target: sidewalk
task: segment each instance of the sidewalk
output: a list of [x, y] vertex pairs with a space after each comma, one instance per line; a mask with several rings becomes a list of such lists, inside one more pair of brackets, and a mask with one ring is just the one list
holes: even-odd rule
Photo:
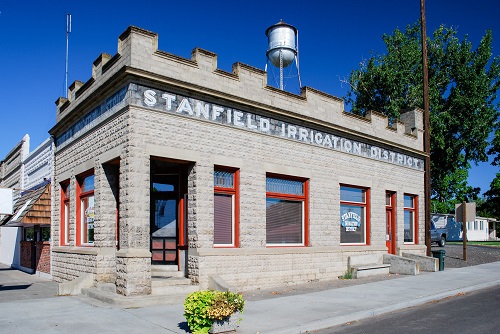
[[[428, 302], [500, 284], [500, 261], [476, 266], [453, 269], [416, 276], [403, 276], [399, 278], [316, 292], [271, 298], [255, 301], [247, 301], [242, 322], [237, 332], [245, 334], [284, 333], [301, 333], [321, 329]], [[82, 297], [59, 297], [14, 301], [3, 301], [3, 292], [0, 285], [0, 327], [3, 333], [22, 333], [27, 331], [42, 333], [81, 333], [91, 331], [122, 333], [187, 333], [182, 304], [170, 305], [161, 305], [132, 309], [124, 309], [102, 305], [90, 304]]]

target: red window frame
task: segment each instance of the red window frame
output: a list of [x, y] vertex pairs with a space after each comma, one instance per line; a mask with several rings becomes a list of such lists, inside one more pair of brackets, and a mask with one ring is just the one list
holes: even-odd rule
[[[267, 243], [267, 232], [266, 235], [266, 247], [305, 247], [309, 246], [309, 179], [293, 176], [271, 173], [266, 173], [266, 231], [267, 229], [267, 198], [302, 202], [303, 203], [302, 239], [301, 243], [297, 244], [293, 243]], [[301, 195], [272, 192], [267, 191], [267, 178], [271, 178], [302, 182], [303, 184], [303, 194]]]
[[409, 242], [404, 240], [404, 244], [418, 244], [418, 196], [416, 195], [404, 193], [404, 199], [411, 196], [412, 200], [413, 207], [407, 207], [406, 205], [406, 201], [404, 200], [403, 202], [404, 209], [405, 213], [407, 212], [411, 212], [413, 216], [413, 241]]
[[69, 217], [70, 211], [70, 180], [65, 181], [60, 183], [60, 237], [59, 244], [62, 246], [68, 246], [69, 242], [70, 216]]
[[95, 180], [94, 183], [93, 190], [82, 192], [82, 188], [84, 180], [88, 177], [94, 175], [94, 169], [88, 171], [77, 176], [76, 189], [76, 246], [93, 246], [95, 242], [82, 242], [85, 235], [85, 231], [83, 231], [82, 210], [82, 201], [87, 198], [94, 196]]
[[[371, 194], [371, 189], [365, 187], [347, 184], [340, 184], [340, 187], [359, 189], [364, 192], [364, 202], [356, 202], [352, 201], [340, 200], [340, 206], [345, 205], [356, 207], [360, 207], [364, 208], [364, 226], [364, 242], [356, 243], [343, 243], [340, 237], [340, 244], [345, 246], [354, 245], [371, 245], [371, 200], [370, 202]], [[340, 216], [342, 216], [342, 212], [340, 210]], [[342, 229], [342, 225], [339, 225], [341, 229]]]
[[239, 179], [239, 169], [235, 168], [228, 167], [222, 166], [214, 166], [214, 175], [216, 171], [232, 173], [233, 177], [233, 188], [227, 187], [216, 186], [214, 181], [214, 216], [215, 214], [215, 197], [217, 194], [222, 195], [228, 195], [232, 196], [233, 200], [232, 209], [233, 220], [232, 225], [232, 243], [216, 243], [216, 239], [215, 232], [216, 234], [215, 220], [214, 223], [214, 247], [219, 248], [235, 248], [239, 247], [239, 227], [240, 207], [239, 202], [240, 202]]

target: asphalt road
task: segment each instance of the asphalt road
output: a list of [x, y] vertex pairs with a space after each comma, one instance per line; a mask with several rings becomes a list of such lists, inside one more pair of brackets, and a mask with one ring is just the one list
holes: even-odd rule
[[500, 286], [493, 287], [466, 294], [461, 294], [438, 301], [394, 312], [387, 315], [379, 316], [318, 331], [312, 333], [317, 334], [329, 334], [333, 333], [354, 334], [368, 333], [373, 334], [428, 333], [437, 332], [441, 334], [460, 334], [500, 333]]

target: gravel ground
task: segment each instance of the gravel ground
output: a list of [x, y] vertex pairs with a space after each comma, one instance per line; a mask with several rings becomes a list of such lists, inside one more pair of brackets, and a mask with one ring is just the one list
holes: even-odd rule
[[452, 244], [454, 245], [447, 244], [444, 248], [436, 247], [432, 247], [432, 250], [444, 249], [446, 253], [445, 254], [444, 265], [445, 263], [445, 268], [457, 268], [476, 265], [500, 261], [500, 247], [485, 246], [467, 245], [467, 261], [463, 261], [463, 244]]
[[[259, 300], [283, 296], [300, 294], [331, 289], [346, 287], [354, 285], [390, 279], [394, 279], [403, 276], [396, 274], [391, 274], [387, 275], [381, 275], [368, 277], [357, 279], [340, 279], [324, 282], [311, 282], [307, 284], [283, 286], [271, 289], [247, 291], [243, 293], [243, 297], [247, 300]], [[467, 261], [463, 261], [463, 245], [450, 245], [448, 244], [444, 247], [432, 247], [432, 250], [445, 250], [445, 270], [448, 268], [457, 268], [476, 265], [493, 262], [500, 261], [500, 247], [478, 246], [467, 245]], [[419, 274], [426, 274], [426, 272], [422, 272]]]

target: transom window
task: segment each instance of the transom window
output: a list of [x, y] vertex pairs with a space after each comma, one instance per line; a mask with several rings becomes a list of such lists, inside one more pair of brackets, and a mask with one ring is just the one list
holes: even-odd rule
[[239, 190], [237, 186], [239, 177], [239, 170], [220, 167], [216, 167], [214, 171], [214, 247], [237, 247], [238, 241], [239, 199]]
[[368, 213], [369, 203], [369, 189], [352, 186], [342, 185], [340, 187], [340, 240], [341, 244], [369, 244], [369, 239], [367, 236], [369, 229], [369, 217]]
[[266, 178], [266, 244], [269, 246], [304, 246], [307, 242], [306, 231], [307, 233], [308, 209], [307, 196], [308, 188], [308, 181], [295, 178], [270, 175]]

